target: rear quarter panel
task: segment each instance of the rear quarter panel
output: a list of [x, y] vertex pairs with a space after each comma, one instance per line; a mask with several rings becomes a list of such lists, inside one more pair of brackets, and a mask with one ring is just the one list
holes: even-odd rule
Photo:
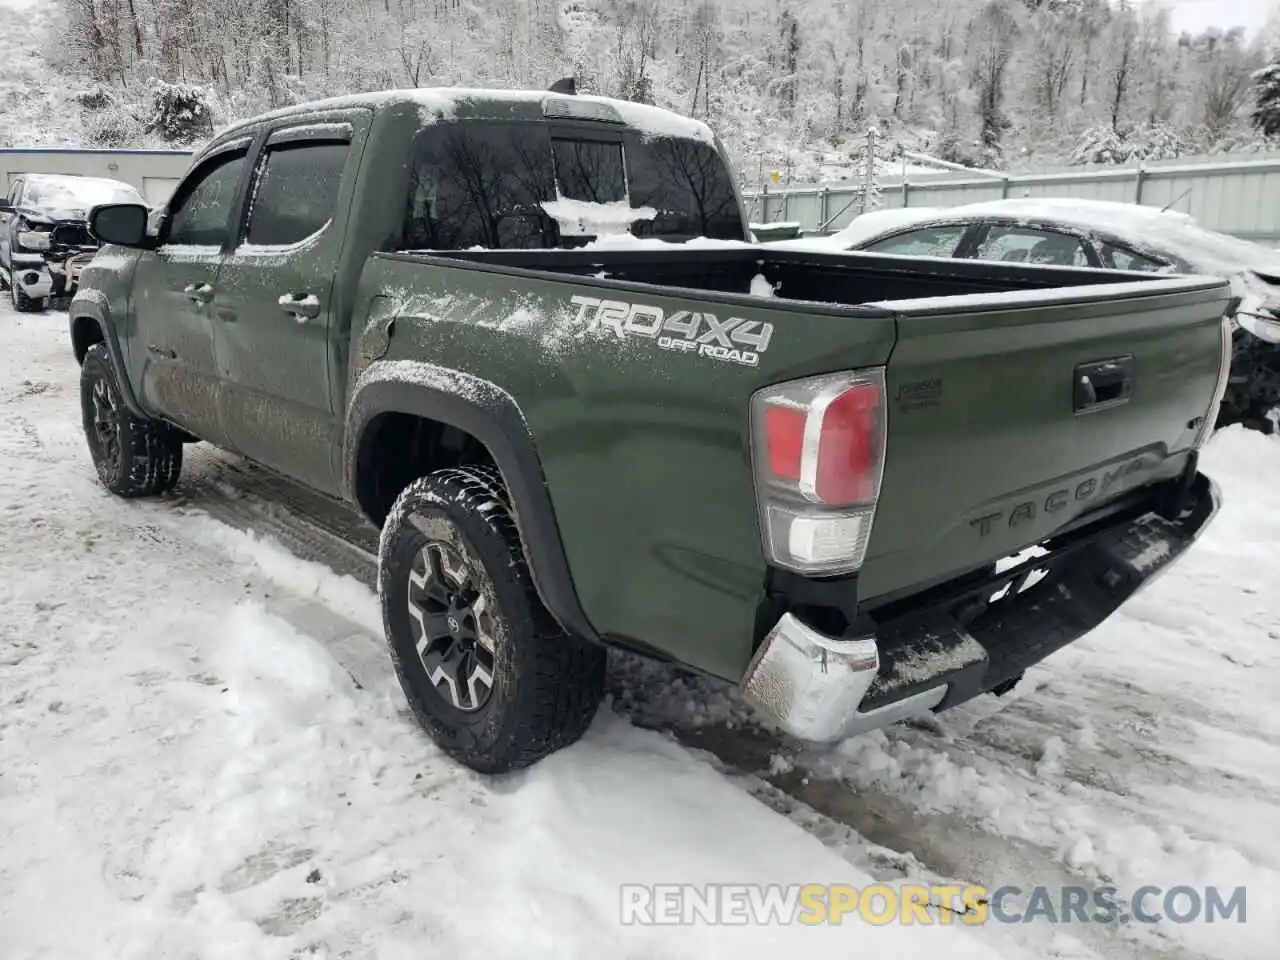
[[[365, 271], [357, 301], [373, 305], [363, 343], [377, 342], [391, 316], [397, 320], [383, 360], [421, 361], [478, 376], [508, 392], [523, 413], [536, 444], [579, 599], [592, 625], [601, 636], [645, 645], [698, 669], [738, 681], [750, 657], [767, 573], [759, 535], [750, 451], [749, 398], [757, 388], [780, 380], [885, 362], [894, 342], [894, 322], [883, 310], [856, 317], [792, 312], [762, 297], [684, 298], [661, 288], [493, 272], [429, 261], [374, 256]], [[593, 312], [573, 303], [573, 296], [614, 299], [661, 310], [666, 317], [684, 310], [773, 324], [772, 338], [754, 366], [659, 348], [656, 337], [620, 334], [606, 325], [592, 325]], [[354, 350], [352, 378], [376, 363], [369, 350]]]

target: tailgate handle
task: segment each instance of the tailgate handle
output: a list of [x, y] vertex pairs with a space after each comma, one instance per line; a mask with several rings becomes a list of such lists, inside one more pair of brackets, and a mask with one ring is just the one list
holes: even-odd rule
[[1073, 409], [1075, 413], [1090, 413], [1128, 403], [1133, 391], [1133, 357], [1128, 355], [1120, 357], [1078, 365], [1074, 371]]

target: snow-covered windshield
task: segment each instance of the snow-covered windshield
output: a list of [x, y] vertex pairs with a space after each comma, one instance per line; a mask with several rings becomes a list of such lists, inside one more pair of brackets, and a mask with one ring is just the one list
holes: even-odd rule
[[26, 181], [22, 199], [23, 205], [55, 214], [83, 218], [93, 206], [115, 203], [131, 203], [145, 205], [145, 201], [133, 187], [121, 182], [107, 179], [67, 176], [31, 176]]
[[523, 121], [463, 121], [432, 125], [418, 137], [410, 169], [410, 192], [399, 249], [441, 250], [550, 248], [581, 245], [598, 236], [623, 235], [678, 241], [701, 237], [717, 240], [746, 240], [745, 228], [731, 174], [714, 144], [691, 138], [646, 133], [629, 127], [579, 133], [577, 128], [549, 130], [546, 124]]

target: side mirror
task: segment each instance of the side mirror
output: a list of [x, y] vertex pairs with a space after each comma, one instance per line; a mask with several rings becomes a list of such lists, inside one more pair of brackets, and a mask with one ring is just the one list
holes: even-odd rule
[[102, 243], [138, 248], [147, 247], [147, 232], [148, 210], [145, 206], [134, 204], [109, 204], [93, 207], [89, 217], [89, 229], [92, 235]]

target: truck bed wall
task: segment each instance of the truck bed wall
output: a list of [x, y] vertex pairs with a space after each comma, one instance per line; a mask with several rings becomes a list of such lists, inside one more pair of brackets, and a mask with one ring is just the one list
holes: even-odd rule
[[750, 294], [753, 277], [764, 275], [780, 298], [830, 304], [853, 305], [889, 300], [1095, 285], [1153, 278], [1151, 274], [966, 260], [772, 250], [747, 246], [712, 249], [675, 245], [669, 250], [638, 250], [472, 251], [442, 254], [448, 257], [498, 266], [589, 276], [605, 274], [608, 279], [716, 292]]

